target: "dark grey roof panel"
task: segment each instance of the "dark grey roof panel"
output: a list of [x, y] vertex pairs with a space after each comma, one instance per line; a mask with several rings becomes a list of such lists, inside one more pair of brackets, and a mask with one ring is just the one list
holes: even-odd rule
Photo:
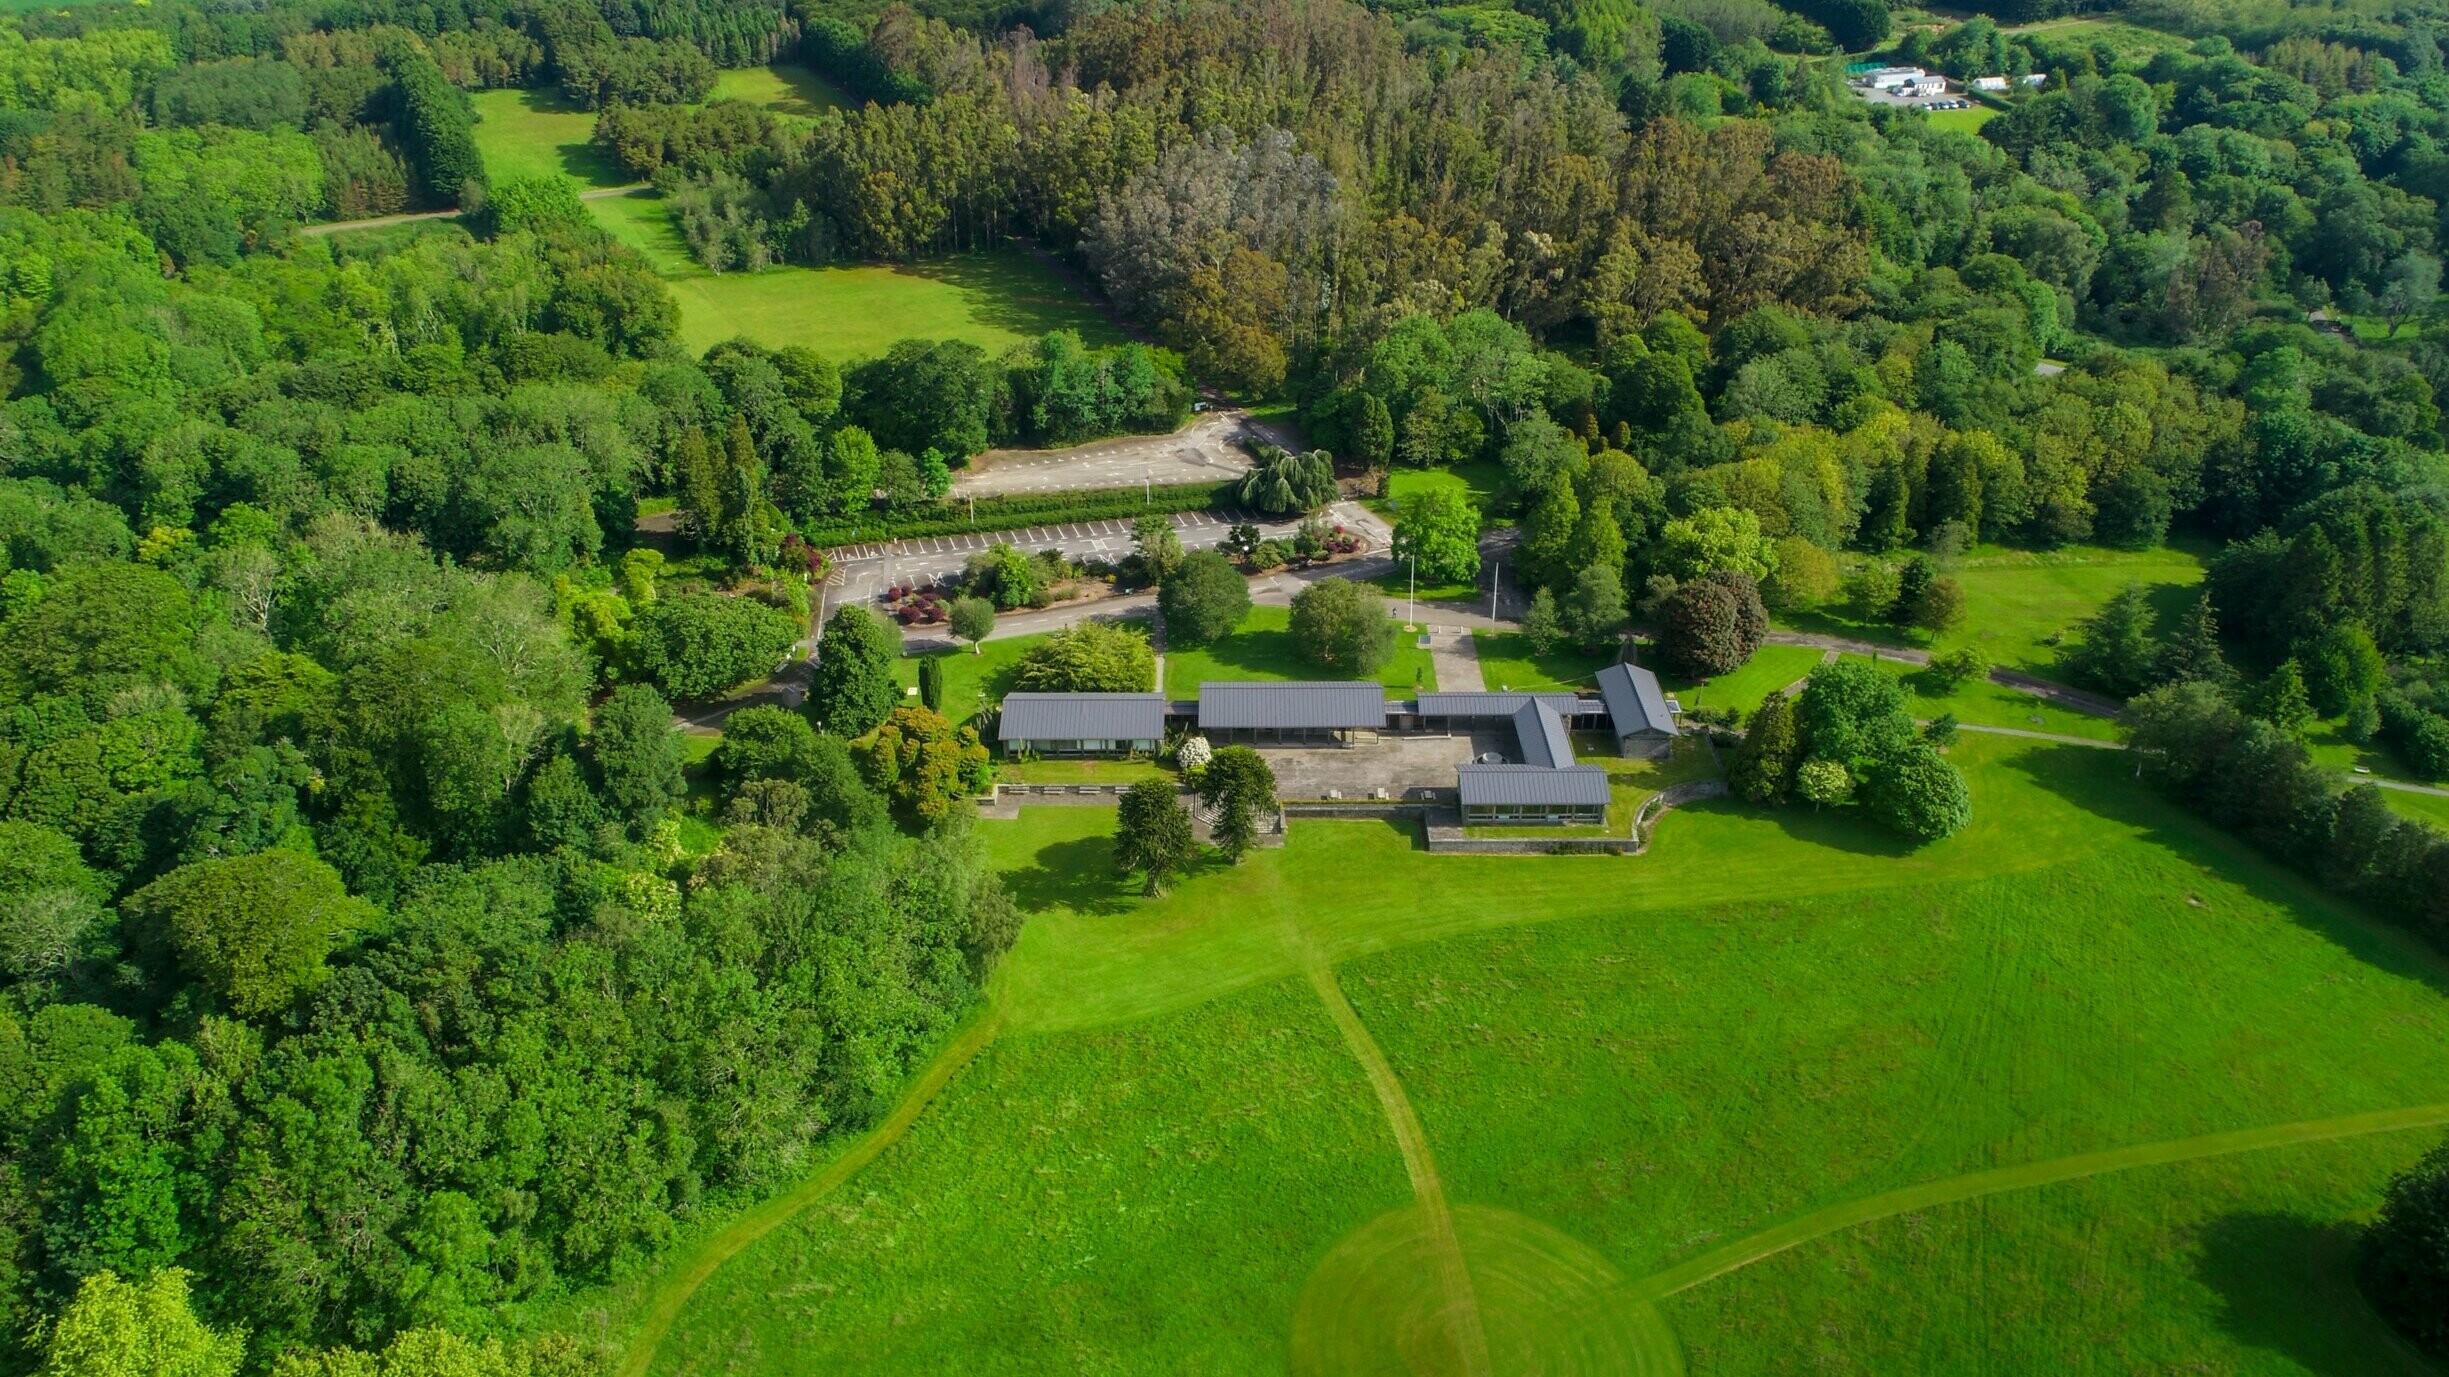
[[1679, 733], [1672, 713], [1667, 708], [1665, 696], [1655, 673], [1639, 666], [1620, 663], [1608, 666], [1598, 673], [1597, 682], [1616, 733], [1621, 736], [1648, 730], [1672, 736]]
[[1526, 702], [1514, 716], [1514, 724], [1520, 739], [1520, 752], [1523, 764], [1545, 768], [1561, 768], [1575, 764], [1569, 736], [1562, 717], [1544, 702]]
[[1201, 683], [1198, 721], [1201, 729], [1384, 729], [1387, 713], [1384, 685], [1376, 682], [1269, 682], [1235, 681]]
[[1576, 711], [1578, 695], [1567, 692], [1512, 692], [1425, 692], [1418, 695], [1417, 711], [1420, 716], [1447, 718], [1510, 718], [1526, 703], [1536, 701], [1545, 703], [1558, 712], [1569, 715]]
[[1465, 805], [1525, 805], [1604, 806], [1611, 800], [1607, 772], [1595, 766], [1579, 765], [1551, 769], [1533, 765], [1465, 764], [1457, 767], [1460, 804]]
[[1004, 697], [999, 725], [1000, 741], [1088, 740], [1163, 740], [1166, 700], [1161, 693], [1073, 693], [1015, 692]]

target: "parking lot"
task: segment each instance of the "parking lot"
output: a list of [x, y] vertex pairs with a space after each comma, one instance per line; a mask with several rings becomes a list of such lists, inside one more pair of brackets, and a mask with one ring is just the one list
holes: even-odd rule
[[1290, 448], [1298, 439], [1258, 426], [1240, 409], [1226, 409], [1201, 414], [1176, 433], [1153, 436], [1123, 436], [1058, 450], [989, 450], [955, 473], [954, 498], [1039, 492], [1213, 483], [1238, 477], [1253, 466], [1247, 443], [1258, 440]]
[[[1054, 548], [1073, 561], [1118, 560], [1133, 550], [1132, 520], [1111, 519], [998, 532], [977, 532], [841, 548], [833, 553], [835, 571], [829, 592], [831, 602], [871, 600], [886, 587], [938, 582], [961, 572], [971, 555], [1002, 542], [1030, 552]], [[1246, 513], [1187, 512], [1170, 518], [1185, 549], [1215, 548], [1224, 541], [1232, 525], [1248, 520], [1268, 539], [1289, 539], [1300, 523], [1298, 519], [1261, 519]], [[1381, 519], [1355, 503], [1338, 502], [1320, 514], [1332, 524], [1340, 524], [1360, 534], [1368, 550], [1383, 549], [1391, 534]]]

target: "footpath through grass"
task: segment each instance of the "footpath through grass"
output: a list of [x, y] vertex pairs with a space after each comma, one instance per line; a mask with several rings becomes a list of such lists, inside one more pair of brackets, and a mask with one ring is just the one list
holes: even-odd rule
[[[1431, 857], [1406, 826], [1311, 822], [1237, 868], [1207, 863], [1162, 900], [1141, 900], [1110, 869], [1110, 810], [1042, 807], [980, 831], [1029, 922], [997, 981], [1005, 1032], [892, 1149], [821, 1204], [746, 1250], [682, 1310], [653, 1372], [773, 1374], [856, 1366], [908, 1371], [1283, 1372], [1297, 1299], [1327, 1274], [1373, 1306], [1414, 1294], [1379, 1281], [1424, 1265], [1382, 1222], [1409, 1199], [1387, 1122], [1299, 973], [1325, 959], [1400, 1080], [1453, 1202], [1494, 1348], [1545, 1358], [1638, 1295], [1628, 1285], [1789, 1219], [1907, 1187], [2089, 1152], [2449, 1100], [2449, 979], [2440, 962], [2144, 792], [2111, 752], [1970, 737], [1954, 752], [1974, 790], [1975, 825], [1950, 841], [1909, 851], [1847, 810], [1758, 813], [1724, 801], [1677, 811], [1641, 859]], [[2389, 1371], [2382, 1339], [2324, 1243], [2437, 1133], [2399, 1133], [2110, 1176], [1932, 1208], [1821, 1236], [1665, 1301], [1694, 1372], [1791, 1371], [1805, 1354], [1844, 1370]], [[1402, 1334], [1400, 1314], [1348, 1316]], [[1342, 1240], [1394, 1247], [1354, 1261]]]
[[1965, 589], [1965, 614], [1959, 627], [1937, 640], [1881, 622], [1861, 622], [1834, 608], [1778, 617], [1777, 624], [1795, 630], [1847, 637], [1877, 644], [1943, 650], [1971, 645], [1999, 666], [2046, 677], [2063, 678], [2058, 654], [2080, 625], [2127, 585], [2144, 586], [2162, 627], [2172, 626], [2194, 596], [2205, 569], [2201, 555], [2187, 548], [2165, 548], [2139, 552], [2088, 546], [2037, 552], [1983, 546], [1947, 570]]

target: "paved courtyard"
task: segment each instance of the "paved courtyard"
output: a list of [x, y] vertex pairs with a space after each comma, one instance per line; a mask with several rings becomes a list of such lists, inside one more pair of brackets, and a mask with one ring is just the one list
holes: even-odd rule
[[1377, 789], [1385, 789], [1390, 800], [1418, 799], [1434, 793], [1450, 795], [1456, 784], [1455, 767], [1490, 752], [1509, 762], [1518, 759], [1519, 745], [1510, 730], [1444, 735], [1384, 735], [1349, 746], [1258, 746], [1277, 777], [1279, 798], [1295, 801], [1324, 800], [1337, 790], [1344, 801], [1371, 802]]

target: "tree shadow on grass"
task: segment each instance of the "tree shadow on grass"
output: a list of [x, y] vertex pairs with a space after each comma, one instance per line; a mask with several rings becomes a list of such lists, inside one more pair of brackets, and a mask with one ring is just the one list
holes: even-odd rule
[[1670, 813], [1662, 826], [1671, 828], [1676, 813], [1711, 813], [1771, 821], [1793, 839], [1833, 850], [1860, 855], [1900, 858], [1912, 855], [1919, 847], [1912, 841], [1877, 825], [1861, 807], [1817, 808], [1806, 802], [1792, 802], [1781, 808], [1763, 809], [1731, 797], [1720, 797], [1683, 804]]
[[1116, 876], [1111, 837], [1094, 836], [1052, 843], [1038, 850], [1030, 866], [1003, 872], [1002, 879], [1006, 890], [1024, 913], [1067, 911], [1083, 915], [1112, 916], [1129, 911], [1137, 903], [1135, 881]]
[[933, 257], [895, 266], [895, 271], [953, 287], [963, 293], [965, 309], [980, 325], [1032, 339], [1060, 329], [1076, 329], [1091, 347], [1127, 342], [1128, 336], [1111, 317], [1103, 302], [1083, 293], [1079, 286], [1065, 282], [1016, 248]]
[[2220, 1298], [2220, 1325], [2239, 1342], [2282, 1356], [2319, 1377], [2377, 1377], [2391, 1373], [2424, 1374], [2438, 1371], [2399, 1339], [2364, 1299], [2354, 1276], [2357, 1231], [2352, 1225], [2271, 1213], [2238, 1213], [2213, 1220], [2197, 1236], [2196, 1276]]
[[2408, 932], [2348, 900], [2328, 893], [2320, 884], [2156, 793], [2148, 782], [2135, 778], [2135, 762], [2131, 754], [2057, 744], [2021, 752], [2002, 763], [2080, 810], [2139, 831], [2143, 837], [2204, 872], [2241, 887], [2259, 901], [2285, 912], [2299, 924], [2377, 969], [2449, 995], [2449, 961]]

